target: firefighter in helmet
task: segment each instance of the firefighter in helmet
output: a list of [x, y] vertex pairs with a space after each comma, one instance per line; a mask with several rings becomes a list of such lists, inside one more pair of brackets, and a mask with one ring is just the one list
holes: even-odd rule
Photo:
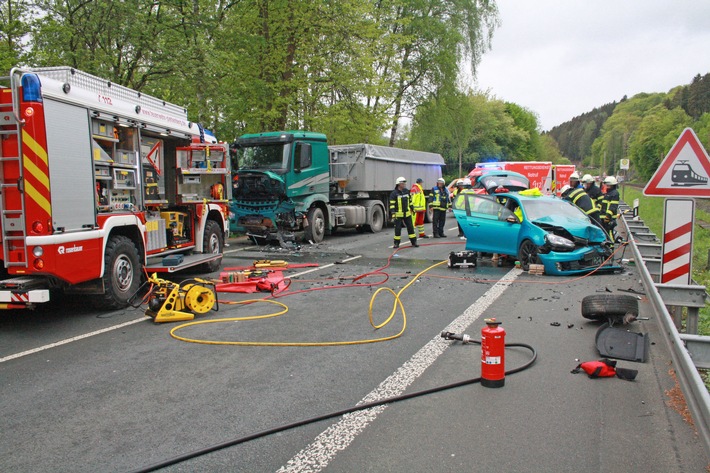
[[413, 247], [418, 247], [416, 235], [413, 226], [410, 193], [407, 187], [407, 181], [405, 177], [397, 177], [395, 188], [390, 195], [390, 200], [389, 204], [390, 210], [390, 215], [394, 223], [394, 248], [399, 248], [401, 237], [401, 232], [402, 226], [406, 226], [410, 241]]
[[593, 177], [589, 174], [585, 174], [581, 180], [582, 185], [585, 191], [589, 196], [594, 204], [599, 208], [601, 204], [601, 199], [603, 195], [600, 188], [596, 185]]
[[572, 188], [566, 184], [561, 190], [561, 197], [565, 200], [569, 201], [585, 213], [592, 221], [596, 225], [606, 232], [606, 230], [601, 220], [599, 211], [595, 204], [583, 188]]
[[414, 226], [419, 238], [428, 238], [425, 232], [424, 222], [426, 210], [426, 197], [422, 188], [423, 178], [418, 178], [410, 191], [413, 213], [412, 219], [413, 217]]
[[575, 171], [570, 175], [569, 180], [569, 186], [574, 189], [574, 188], [578, 188], [582, 187], [580, 183], [580, 178], [579, 173]]
[[451, 199], [448, 188], [446, 187], [444, 178], [439, 178], [437, 181], [437, 185], [433, 188], [430, 194], [430, 205], [433, 211], [432, 228], [434, 238], [445, 238], [444, 229], [446, 217], [446, 211], [451, 207]]
[[600, 207], [601, 218], [607, 232], [612, 242], [615, 241], [613, 234], [617, 222], [620, 197], [617, 189], [618, 183], [617, 179], [613, 176], [607, 176], [603, 181], [606, 187], [606, 191], [601, 200], [601, 209]]

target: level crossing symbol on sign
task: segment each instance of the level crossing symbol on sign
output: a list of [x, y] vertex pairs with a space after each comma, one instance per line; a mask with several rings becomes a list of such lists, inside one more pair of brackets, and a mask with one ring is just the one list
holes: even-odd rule
[[710, 157], [695, 133], [691, 128], [686, 128], [675, 143], [645, 187], [643, 193], [648, 196], [710, 197]]
[[687, 285], [691, 284], [693, 230], [695, 203], [693, 199], [674, 199], [668, 198], [665, 203], [661, 271], [661, 283], [666, 283]]

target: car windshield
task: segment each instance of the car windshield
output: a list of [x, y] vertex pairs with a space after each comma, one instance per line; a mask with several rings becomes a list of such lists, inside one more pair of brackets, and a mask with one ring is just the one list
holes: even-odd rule
[[238, 159], [239, 169], [266, 169], [274, 171], [286, 171], [288, 164], [288, 160], [290, 149], [290, 144], [286, 144], [278, 143], [280, 144], [252, 146], [243, 147], [238, 150]]
[[496, 176], [492, 175], [490, 176], [484, 176], [479, 179], [479, 186], [487, 189], [493, 185], [494, 182], [499, 187], [501, 186], [505, 188], [518, 190], [527, 189], [529, 188], [529, 182], [525, 177], [509, 176]]
[[531, 199], [523, 202], [523, 208], [528, 219], [533, 220], [543, 219], [551, 215], [560, 216], [584, 220], [588, 217], [576, 207], [568, 202], [561, 200], [552, 200], [548, 199], [540, 200], [535, 200]]

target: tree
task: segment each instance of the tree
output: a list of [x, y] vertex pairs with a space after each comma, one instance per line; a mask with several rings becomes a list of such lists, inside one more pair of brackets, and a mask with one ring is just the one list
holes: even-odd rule
[[14, 66], [22, 65], [26, 58], [27, 51], [26, 46], [26, 37], [30, 31], [30, 20], [31, 6], [29, 0], [6, 0], [0, 2], [0, 71], [8, 71]]
[[384, 26], [380, 52], [375, 63], [378, 84], [391, 84], [393, 88], [375, 87], [379, 91], [385, 91], [384, 95], [377, 93], [367, 97], [367, 104], [376, 113], [385, 108], [390, 116], [390, 146], [394, 143], [397, 137], [399, 122], [403, 116], [412, 116], [417, 105], [421, 103], [439, 87], [448, 87], [455, 84], [459, 75], [461, 64], [468, 65], [473, 75], [482, 55], [489, 47], [493, 31], [498, 24], [497, 8], [494, 1], [488, 0], [432, 1], [428, 0], [383, 0], [376, 3], [374, 14], [377, 23]]
[[628, 143], [628, 155], [635, 170], [643, 180], [650, 179], [667, 153], [671, 148], [684, 128], [690, 125], [692, 119], [679, 107], [669, 111], [664, 105], [658, 105], [647, 112], [639, 123]]

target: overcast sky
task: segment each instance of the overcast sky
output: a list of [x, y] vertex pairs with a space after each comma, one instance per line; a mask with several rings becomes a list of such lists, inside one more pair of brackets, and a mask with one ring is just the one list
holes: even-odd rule
[[505, 101], [514, 102], [538, 114], [542, 130], [547, 130], [601, 105], [643, 92], [665, 92], [678, 85], [688, 84], [696, 74], [710, 73], [710, 0], [497, 0], [502, 25], [494, 33], [491, 51], [486, 52], [479, 66], [475, 87]]

